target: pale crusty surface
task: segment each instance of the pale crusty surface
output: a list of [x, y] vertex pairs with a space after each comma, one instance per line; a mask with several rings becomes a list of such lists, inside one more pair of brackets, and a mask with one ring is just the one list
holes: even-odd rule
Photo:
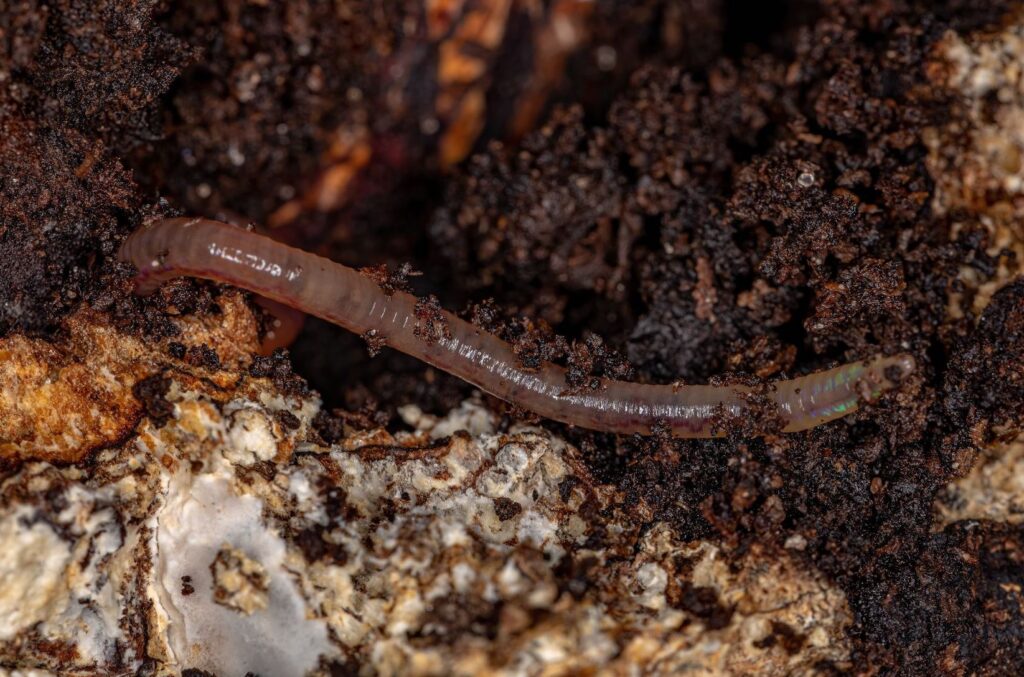
[[[490, 413], [471, 403], [439, 420], [409, 408], [403, 414], [419, 431], [395, 436], [383, 430], [354, 431], [331, 447], [323, 446], [311, 426], [319, 400], [282, 393], [270, 380], [249, 378], [247, 368], [258, 347], [256, 322], [239, 294], [223, 296], [220, 315], [182, 321], [181, 343], [216, 350], [219, 370], [171, 356], [167, 343], [149, 343], [118, 333], [101, 313], [81, 312], [70, 319], [59, 344], [13, 336], [0, 343], [0, 432], [9, 469], [0, 478], [0, 569], [0, 579], [17, 582], [0, 590], [0, 665], [68, 673], [131, 673], [146, 665], [160, 675], [195, 668], [219, 674], [324, 674], [350, 665], [381, 674], [521, 674], [609, 667], [625, 672], [642, 665], [665, 674], [685, 667], [709, 674], [752, 669], [782, 675], [826, 661], [842, 665], [850, 656], [844, 632], [851, 618], [842, 594], [795, 564], [787, 553], [749, 552], [737, 560], [710, 542], [680, 543], [664, 523], [639, 533], [638, 505], [622, 506], [619, 492], [590, 478], [575, 449], [544, 431], [525, 428], [497, 435]], [[154, 374], [169, 379], [159, 420], [149, 416], [134, 387]], [[63, 463], [89, 459], [89, 470]]]
[[1019, 524], [1024, 522], [1024, 437], [1007, 443], [998, 445], [988, 450], [986, 454], [965, 477], [949, 484], [936, 501], [936, 530], [961, 520], [982, 519]]
[[0, 558], [0, 579], [19, 578], [20, 586], [0, 588], [0, 664], [68, 673], [132, 673], [146, 664], [158, 675], [196, 668], [219, 674], [324, 674], [356, 667], [373, 674], [557, 674], [604, 669], [615, 675], [644, 670], [659, 674], [810, 674], [823, 662], [845, 666], [850, 652], [845, 632], [851, 618], [844, 594], [794, 560], [793, 550], [732, 555], [713, 542], [680, 542], [667, 525], [655, 522], [640, 530], [646, 505], [624, 505], [621, 493], [589, 476], [577, 450], [545, 431], [524, 427], [496, 434], [491, 414], [471, 402], [439, 420], [408, 409], [404, 415], [419, 426], [413, 434], [353, 430], [334, 446], [323, 446], [310, 424], [320, 405], [314, 396], [286, 396], [265, 378], [218, 384], [162, 361], [159, 345], [135, 354], [143, 364], [161, 364], [172, 383], [165, 396], [173, 414], [161, 423], [142, 414], [125, 437], [94, 453], [89, 470], [34, 461], [0, 475], [0, 551], [19, 554]]

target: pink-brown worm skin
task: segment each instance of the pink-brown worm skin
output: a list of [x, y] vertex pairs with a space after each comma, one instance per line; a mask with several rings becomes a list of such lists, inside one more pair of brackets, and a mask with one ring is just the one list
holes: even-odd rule
[[[373, 331], [386, 339], [387, 345], [454, 375], [495, 396], [547, 418], [593, 430], [624, 434], [650, 434], [654, 426], [667, 425], [673, 436], [685, 439], [723, 436], [722, 421], [749, 411], [747, 399], [753, 390], [744, 386], [654, 385], [605, 380], [597, 390], [580, 393], [568, 392], [564, 369], [548, 362], [534, 370], [523, 369], [508, 343], [445, 311], [449, 337], [429, 340], [416, 333], [416, 297], [399, 291], [388, 296], [374, 281], [348, 267], [239, 228], [206, 219], [174, 218], [155, 221], [127, 237], [119, 256], [138, 267], [137, 292], [151, 294], [163, 281], [180, 276], [192, 276], [234, 285], [341, 326], [360, 335]], [[769, 396], [777, 404], [786, 432], [800, 431], [840, 418], [895, 386], [916, 368], [910, 355], [897, 355], [853, 363], [774, 384]]]

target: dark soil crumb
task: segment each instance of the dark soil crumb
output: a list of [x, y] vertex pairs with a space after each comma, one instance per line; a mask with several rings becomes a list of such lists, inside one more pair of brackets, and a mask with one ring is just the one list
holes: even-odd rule
[[336, 660], [328, 661], [322, 657], [320, 660], [320, 669], [331, 677], [350, 677], [359, 673], [360, 663], [354, 659]]
[[185, 361], [192, 366], [201, 367], [211, 371], [215, 371], [221, 369], [221, 362], [216, 352], [208, 346], [204, 345], [189, 347], [185, 355]]
[[308, 561], [315, 562], [325, 559], [342, 566], [348, 561], [348, 554], [343, 544], [338, 544], [324, 538], [324, 534], [330, 530], [319, 525], [315, 525], [297, 533], [291, 537], [292, 542], [299, 547]]
[[781, 645], [788, 654], [796, 654], [805, 644], [807, 637], [786, 624], [773, 620], [771, 623], [771, 633], [762, 639], [754, 642], [754, 646], [761, 648], [766, 648], [777, 645]]
[[375, 329], [372, 329], [362, 334], [361, 337], [366, 343], [367, 353], [371, 358], [377, 356], [387, 345], [388, 339]]
[[166, 400], [166, 396], [169, 391], [171, 384], [171, 379], [158, 374], [142, 380], [135, 384], [133, 388], [133, 394], [142, 403], [147, 416], [152, 420], [155, 426], [159, 428], [173, 415], [174, 405]]
[[440, 303], [436, 296], [431, 295], [426, 297], [418, 299], [414, 311], [417, 318], [414, 327], [414, 334], [430, 345], [442, 339], [451, 339], [451, 334]]
[[594, 390], [600, 388], [600, 377], [618, 380], [632, 380], [634, 371], [624, 357], [612, 349], [596, 334], [588, 334], [583, 342], [573, 343], [566, 359], [567, 364], [566, 381], [570, 388]]
[[313, 421], [313, 427], [323, 441], [328, 445], [332, 445], [345, 437], [345, 420], [342, 416], [343, 412], [339, 412], [339, 415], [333, 415], [327, 410], [321, 410], [315, 417]]
[[270, 378], [278, 389], [290, 394], [303, 395], [309, 392], [309, 387], [302, 377], [294, 373], [286, 349], [277, 349], [268, 357], [256, 357], [249, 369], [250, 376], [257, 378]]
[[491, 602], [480, 596], [452, 593], [432, 602], [429, 608], [434, 621], [429, 627], [429, 633], [423, 633], [451, 641], [467, 635], [482, 637], [493, 640], [497, 637], [500, 625], [502, 604]]
[[183, 359], [186, 354], [186, 346], [180, 342], [170, 341], [168, 344], [168, 354], [175, 359]]
[[498, 517], [500, 521], [507, 521], [513, 518], [522, 512], [522, 506], [518, 503], [506, 497], [499, 497], [493, 500], [495, 513]]
[[719, 629], [728, 626], [734, 610], [722, 605], [715, 590], [709, 587], [694, 586], [687, 581], [680, 585], [672, 585], [667, 592], [668, 602], [674, 607], [687, 612], [701, 619], [710, 630]]
[[410, 263], [405, 262], [396, 269], [392, 271], [386, 263], [359, 269], [362, 274], [374, 280], [389, 297], [397, 291], [412, 293], [409, 283], [409, 277], [421, 276], [423, 272], [415, 271]]
[[289, 411], [285, 410], [279, 410], [274, 413], [276, 419], [285, 430], [298, 430], [301, 426], [301, 422], [299, 418]]
[[[309, 561], [316, 561], [326, 558], [343, 566], [348, 559], [348, 552], [343, 544], [337, 543], [329, 535], [332, 530], [331, 524], [314, 524], [299, 531], [293, 531], [289, 538], [303, 553]], [[355, 508], [348, 504], [348, 498], [344, 490], [334, 486], [326, 492], [327, 500], [323, 508], [332, 519], [353, 519], [358, 515]]]
[[358, 411], [339, 409], [328, 410], [322, 408], [315, 416], [312, 423], [314, 430], [325, 444], [332, 445], [342, 440], [352, 430], [367, 430], [386, 426], [390, 420], [389, 412], [382, 410], [374, 400], [366, 402], [362, 409]]

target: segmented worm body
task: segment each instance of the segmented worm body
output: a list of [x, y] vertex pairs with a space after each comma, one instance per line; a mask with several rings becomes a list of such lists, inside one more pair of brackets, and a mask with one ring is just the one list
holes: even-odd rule
[[[569, 392], [563, 368], [547, 362], [536, 369], [523, 369], [508, 343], [445, 311], [448, 332], [442, 337], [425, 338], [417, 327], [416, 298], [404, 292], [385, 293], [376, 282], [350, 268], [248, 231], [206, 219], [162, 219], [132, 234], [122, 246], [121, 257], [138, 267], [137, 290], [143, 294], [151, 293], [165, 280], [180, 276], [194, 276], [238, 286], [339, 325], [358, 334], [382, 337], [387, 345], [452, 374], [497, 397], [554, 420], [605, 432], [649, 434], [655, 425], [667, 425], [674, 437], [703, 438], [721, 435], [723, 420], [749, 412], [751, 389], [744, 386], [655, 385], [603, 380], [599, 389], [585, 392]], [[840, 418], [897, 384], [916, 367], [911, 356], [901, 355], [857, 362], [794, 379], [777, 382], [768, 396], [776, 403], [786, 432], [799, 431]]]

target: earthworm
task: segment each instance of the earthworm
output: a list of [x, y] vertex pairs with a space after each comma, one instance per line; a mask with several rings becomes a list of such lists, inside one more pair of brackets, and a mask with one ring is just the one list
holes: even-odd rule
[[257, 295], [254, 299], [256, 303], [269, 313], [272, 320], [271, 324], [262, 339], [259, 352], [264, 356], [269, 356], [278, 348], [287, 347], [294, 342], [305, 324], [305, 314], [293, 307], [277, 301]]
[[[240, 287], [339, 325], [358, 334], [370, 337], [456, 376], [486, 392], [549, 419], [603, 432], [651, 434], [653, 428], [666, 426], [674, 437], [704, 438], [724, 435], [723, 420], [752, 413], [749, 401], [755, 389], [741, 385], [653, 385], [602, 379], [598, 389], [575, 393], [567, 388], [564, 369], [548, 362], [533, 370], [522, 367], [508, 343], [448, 312], [441, 312], [448, 329], [439, 336], [424, 336], [417, 313], [417, 298], [401, 291], [386, 293], [375, 281], [350, 268], [246, 230], [206, 219], [172, 218], [155, 221], [131, 234], [121, 247], [120, 257], [138, 267], [137, 293], [151, 294], [163, 281], [180, 276], [199, 277]], [[776, 404], [785, 432], [800, 431], [840, 418], [895, 386], [916, 368], [913, 358], [905, 354], [857, 362], [774, 384], [766, 395]]]

